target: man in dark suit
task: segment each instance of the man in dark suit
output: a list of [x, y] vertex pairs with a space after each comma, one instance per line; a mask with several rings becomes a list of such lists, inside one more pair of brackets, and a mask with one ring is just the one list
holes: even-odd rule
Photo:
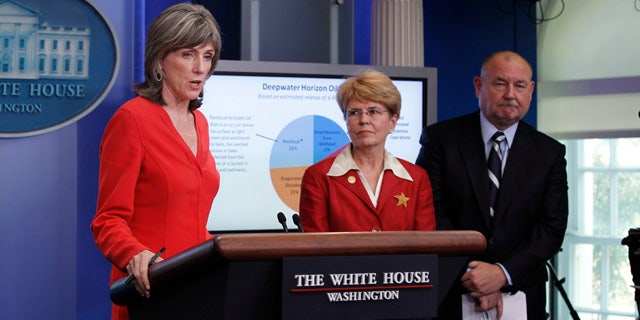
[[[520, 291], [525, 294], [528, 320], [546, 319], [546, 262], [560, 250], [567, 224], [568, 207], [566, 163], [564, 145], [535, 129], [521, 120], [528, 111], [533, 94], [532, 68], [526, 60], [515, 52], [503, 51], [492, 54], [483, 62], [480, 75], [473, 79], [480, 110], [463, 116], [434, 124], [424, 129], [420, 141], [422, 146], [416, 163], [427, 170], [431, 180], [438, 229], [477, 230], [487, 238], [487, 246], [483, 253], [471, 259], [466, 270], [461, 270], [460, 285], [455, 285], [439, 308], [439, 319], [460, 319], [461, 310], [461, 294], [469, 293], [475, 300], [477, 310], [489, 310], [496, 308], [499, 315], [503, 309], [503, 292], [513, 293]], [[489, 174], [488, 158], [493, 147], [502, 159], [497, 172]], [[497, 132], [503, 132], [503, 138], [492, 147], [492, 136]], [[496, 190], [497, 194], [492, 201], [489, 195]]]

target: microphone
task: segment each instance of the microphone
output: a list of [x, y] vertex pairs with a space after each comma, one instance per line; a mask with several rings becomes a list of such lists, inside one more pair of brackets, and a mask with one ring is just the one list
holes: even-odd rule
[[279, 223], [283, 226], [284, 232], [288, 232], [288, 226], [287, 228], [286, 218], [283, 212], [278, 212], [277, 216]]
[[292, 217], [294, 224], [298, 227], [298, 231], [303, 233], [304, 231], [301, 221], [300, 216], [297, 214], [293, 214]]

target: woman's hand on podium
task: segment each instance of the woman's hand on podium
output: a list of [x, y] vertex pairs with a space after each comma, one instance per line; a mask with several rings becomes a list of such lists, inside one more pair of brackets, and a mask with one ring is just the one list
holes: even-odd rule
[[126, 268], [129, 275], [129, 279], [133, 279], [136, 290], [144, 297], [150, 297], [150, 284], [148, 276], [148, 271], [150, 266], [163, 260], [163, 259], [158, 256], [164, 251], [164, 248], [156, 254], [148, 250], [144, 250], [137, 254], [131, 259]]

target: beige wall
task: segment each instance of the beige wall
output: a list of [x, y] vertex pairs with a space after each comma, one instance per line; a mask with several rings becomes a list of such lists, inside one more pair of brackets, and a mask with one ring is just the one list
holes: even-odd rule
[[637, 113], [640, 108], [640, 39], [636, 33], [640, 28], [640, 12], [635, 9], [633, 1], [587, 0], [551, 0], [545, 3], [544, 17], [550, 18], [558, 14], [562, 9], [564, 2], [564, 10], [558, 18], [542, 23], [538, 30], [538, 129], [559, 138], [596, 137], [619, 137], [640, 136], [640, 120]]

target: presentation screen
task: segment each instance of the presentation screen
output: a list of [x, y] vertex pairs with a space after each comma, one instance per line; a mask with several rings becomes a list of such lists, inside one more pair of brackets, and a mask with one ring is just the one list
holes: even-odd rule
[[210, 148], [221, 176], [220, 189], [213, 203], [207, 227], [213, 233], [283, 230], [277, 219], [278, 212], [284, 212], [290, 229], [295, 229], [291, 216], [298, 212], [301, 180], [306, 168], [322, 159], [336, 154], [349, 144], [345, 120], [336, 101], [337, 88], [347, 77], [368, 68], [376, 69], [389, 75], [401, 93], [402, 101], [401, 114], [394, 132], [387, 137], [386, 149], [397, 157], [414, 162], [420, 149], [419, 138], [423, 125], [435, 122], [435, 69], [427, 68], [383, 67], [373, 66], [237, 61], [221, 61], [214, 75], [206, 81], [203, 105], [200, 109], [209, 121]]

